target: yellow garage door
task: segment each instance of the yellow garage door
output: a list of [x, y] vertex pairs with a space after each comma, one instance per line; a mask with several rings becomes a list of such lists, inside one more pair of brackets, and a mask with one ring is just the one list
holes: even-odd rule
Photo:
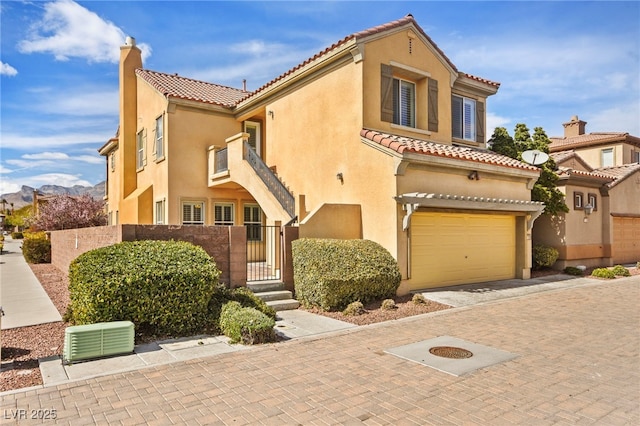
[[614, 264], [635, 263], [640, 261], [640, 218], [634, 217], [613, 217], [613, 245], [612, 256]]
[[411, 218], [411, 271], [410, 286], [412, 290], [515, 278], [516, 247], [515, 242], [515, 216], [501, 215], [429, 212], [413, 214]]

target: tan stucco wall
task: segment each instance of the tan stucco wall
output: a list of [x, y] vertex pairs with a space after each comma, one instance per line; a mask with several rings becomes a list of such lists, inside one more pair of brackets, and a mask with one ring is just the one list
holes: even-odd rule
[[618, 214], [627, 214], [640, 215], [640, 170], [633, 175], [628, 177], [609, 190], [611, 202], [611, 213]]
[[299, 238], [323, 238], [346, 239], [362, 239], [361, 206], [350, 204], [324, 204], [312, 212], [300, 223]]
[[593, 168], [598, 168], [602, 167], [602, 150], [607, 149], [614, 148], [614, 165], [621, 165], [630, 162], [630, 153], [631, 145], [620, 143], [611, 143], [613, 144], [602, 145], [594, 147], [580, 148], [576, 148], [575, 151], [587, 164]]

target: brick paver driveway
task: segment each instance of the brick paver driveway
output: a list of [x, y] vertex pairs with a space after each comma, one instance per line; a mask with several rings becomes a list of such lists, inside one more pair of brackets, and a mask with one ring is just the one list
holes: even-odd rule
[[[532, 295], [345, 331], [310, 339], [302, 339], [199, 360], [173, 364], [52, 387], [1, 395], [2, 423], [10, 423], [12, 414], [25, 409], [28, 416], [56, 409], [57, 422], [73, 424], [367, 424], [604, 424], [609, 425], [640, 424], [640, 309], [640, 277], [632, 277]], [[384, 353], [385, 349], [440, 336], [447, 335], [517, 354], [516, 359], [457, 377]]]

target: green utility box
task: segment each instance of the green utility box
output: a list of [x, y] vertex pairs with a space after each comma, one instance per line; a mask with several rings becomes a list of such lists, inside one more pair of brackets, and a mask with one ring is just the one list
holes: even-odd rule
[[66, 327], [62, 362], [65, 364], [70, 364], [76, 361], [121, 354], [129, 353], [133, 352], [134, 346], [134, 324], [129, 321], [118, 321]]

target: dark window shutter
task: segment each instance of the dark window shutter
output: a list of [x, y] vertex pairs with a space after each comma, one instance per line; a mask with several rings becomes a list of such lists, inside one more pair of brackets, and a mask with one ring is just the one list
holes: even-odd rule
[[462, 138], [462, 98], [457, 96], [452, 96], [452, 138]]
[[485, 128], [484, 124], [485, 112], [484, 103], [480, 102], [476, 102], [476, 143], [485, 143]]
[[386, 64], [381, 64], [381, 120], [387, 122], [392, 122], [394, 109], [393, 106], [393, 99], [392, 86], [393, 84], [392, 67]]
[[436, 132], [438, 131], [438, 81], [430, 78], [428, 80], [428, 130]]

